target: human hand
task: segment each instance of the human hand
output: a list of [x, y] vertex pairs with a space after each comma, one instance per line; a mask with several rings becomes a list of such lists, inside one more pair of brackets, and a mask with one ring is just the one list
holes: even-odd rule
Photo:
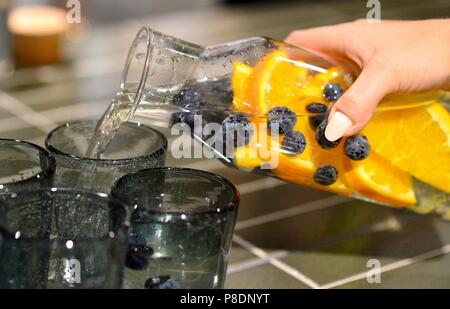
[[385, 95], [394, 92], [415, 92], [434, 89], [450, 89], [450, 18], [418, 21], [383, 21], [379, 23], [369, 23], [365, 20], [359, 20], [352, 22], [303, 30], [294, 31], [284, 40], [288, 43], [316, 51], [330, 56], [340, 62], [351, 72], [358, 76], [353, 84], [338, 100], [331, 109], [325, 134], [326, 138], [332, 142], [344, 136], [353, 135], [362, 129], [369, 121], [376, 107]]

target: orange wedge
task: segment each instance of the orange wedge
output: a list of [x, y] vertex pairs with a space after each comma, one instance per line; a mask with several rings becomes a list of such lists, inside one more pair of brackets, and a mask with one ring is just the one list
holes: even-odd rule
[[376, 113], [363, 132], [368, 138], [373, 150], [400, 169], [409, 173], [416, 178], [445, 192], [450, 193], [450, 112], [440, 103], [436, 101], [432, 104], [422, 107]]
[[347, 158], [345, 161], [346, 169], [345, 174], [346, 180], [351, 187], [364, 196], [383, 203], [401, 207], [408, 207], [417, 203], [412, 184], [412, 179], [409, 174], [391, 165], [388, 161], [372, 151], [368, 157], [361, 161], [353, 161]]
[[306, 87], [309, 78], [308, 69], [302, 66], [300, 61], [293, 61], [289, 59], [286, 51], [279, 49], [265, 55], [255, 67], [249, 85], [249, 97], [253, 104], [258, 105], [260, 115], [265, 115], [272, 108], [278, 106], [288, 106], [291, 102], [299, 97], [299, 90]]
[[257, 114], [257, 109], [252, 106], [249, 99], [247, 94], [249, 90], [247, 90], [249, 82], [250, 77], [253, 71], [253, 68], [241, 62], [235, 62], [233, 65], [233, 70], [231, 83], [233, 91], [233, 108], [238, 111], [253, 114]]
[[241, 167], [248, 168], [252, 168], [259, 167], [265, 163], [271, 162], [273, 154], [274, 155], [278, 156], [278, 153], [272, 151], [273, 149], [271, 146], [271, 139], [267, 132], [267, 126], [265, 123], [259, 124], [258, 119], [251, 119], [251, 121], [254, 125], [254, 130], [252, 135], [248, 144], [238, 147], [234, 148], [234, 159], [237, 165]]

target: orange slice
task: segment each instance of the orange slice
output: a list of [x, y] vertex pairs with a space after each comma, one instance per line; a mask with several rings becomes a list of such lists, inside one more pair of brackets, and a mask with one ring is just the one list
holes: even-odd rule
[[345, 174], [346, 180], [351, 187], [364, 196], [380, 202], [395, 206], [404, 207], [408, 207], [417, 203], [412, 184], [412, 179], [410, 175], [391, 165], [388, 161], [372, 151], [368, 157], [361, 161], [353, 161], [347, 158], [345, 161], [346, 169]]
[[264, 123], [258, 125], [259, 121], [256, 119], [251, 119], [251, 121], [254, 125], [254, 130], [252, 135], [248, 144], [238, 147], [234, 148], [234, 159], [236, 164], [241, 167], [248, 168], [252, 168], [259, 167], [265, 163], [271, 162], [272, 155], [279, 155], [276, 153], [272, 153], [271, 142], [270, 137], [267, 132], [267, 125]]
[[440, 103], [436, 101], [432, 104], [422, 107], [376, 113], [362, 133], [367, 136], [373, 150], [400, 169], [409, 173], [416, 178], [445, 192], [450, 193], [450, 112]]
[[254, 69], [249, 86], [249, 97], [253, 104], [258, 105], [260, 115], [264, 116], [272, 108], [278, 106], [289, 106], [290, 102], [299, 97], [298, 91], [307, 85], [309, 76], [307, 68], [301, 66], [299, 61], [293, 61], [289, 59], [286, 51], [280, 49], [271, 52], [264, 56], [257, 64]]
[[[342, 145], [335, 149], [327, 150], [321, 148], [317, 143], [315, 139], [315, 132], [310, 128], [307, 117], [299, 117], [294, 130], [303, 133], [306, 139], [307, 144], [304, 152], [298, 155], [294, 155], [281, 153], [279, 159], [279, 164], [274, 173], [281, 178], [287, 181], [343, 195], [349, 195], [352, 191], [346, 183], [344, 176], [342, 149]], [[339, 174], [336, 182], [328, 186], [319, 184], [314, 181], [314, 174], [317, 169], [328, 164], [336, 168]]]
[[258, 112], [250, 103], [250, 101], [247, 95], [248, 89], [249, 79], [253, 71], [253, 68], [241, 62], [235, 62], [233, 65], [233, 70], [231, 83], [233, 91], [233, 108], [237, 111], [248, 113], [252, 114]]

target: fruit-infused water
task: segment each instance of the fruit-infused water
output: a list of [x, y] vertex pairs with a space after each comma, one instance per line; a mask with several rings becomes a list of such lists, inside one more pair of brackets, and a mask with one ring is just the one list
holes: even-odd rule
[[[261, 173], [293, 183], [391, 206], [407, 208], [423, 213], [436, 213], [450, 220], [450, 113], [442, 91], [413, 94], [396, 94], [387, 96], [380, 104], [368, 126], [357, 135], [332, 142], [328, 141], [324, 135], [329, 109], [350, 86], [353, 79], [342, 67], [311, 52], [271, 39], [258, 37], [207, 47], [203, 47], [152, 31], [144, 27], [138, 34], [131, 48], [123, 78], [121, 95], [125, 94], [129, 103], [120, 105], [123, 109], [110, 108], [99, 124], [99, 138], [112, 138], [114, 131], [107, 129], [120, 127], [120, 122], [111, 119], [125, 120], [133, 116], [140, 120], [145, 119], [154, 125], [171, 126], [180, 123], [191, 129], [191, 133], [228, 165]], [[201, 130], [211, 123], [216, 123], [215, 130]]]

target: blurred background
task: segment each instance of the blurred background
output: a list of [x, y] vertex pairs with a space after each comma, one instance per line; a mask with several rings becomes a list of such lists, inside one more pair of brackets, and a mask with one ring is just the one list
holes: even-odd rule
[[[366, 17], [368, 10], [367, 1], [355, 0], [294, 0], [290, 1], [200, 0], [0, 0], [0, 137], [22, 139], [43, 145], [46, 134], [59, 124], [80, 119], [99, 118], [119, 86], [120, 76], [128, 49], [138, 29], [143, 25], [191, 42], [208, 45], [246, 37], [262, 35], [281, 40], [295, 29], [338, 23]], [[242, 202], [231, 255], [226, 286], [237, 288], [394, 287], [450, 287], [450, 224], [432, 217], [425, 217], [358, 201], [352, 201], [314, 190], [290, 185], [280, 181], [228, 169], [215, 160], [175, 160], [169, 156], [167, 160], [168, 165], [198, 168], [224, 175], [237, 185], [242, 194]], [[381, 19], [424, 19], [450, 16], [450, 0], [390, 0], [381, 2]], [[378, 258], [384, 267], [381, 284], [370, 284], [366, 281], [367, 261], [371, 258]]]

